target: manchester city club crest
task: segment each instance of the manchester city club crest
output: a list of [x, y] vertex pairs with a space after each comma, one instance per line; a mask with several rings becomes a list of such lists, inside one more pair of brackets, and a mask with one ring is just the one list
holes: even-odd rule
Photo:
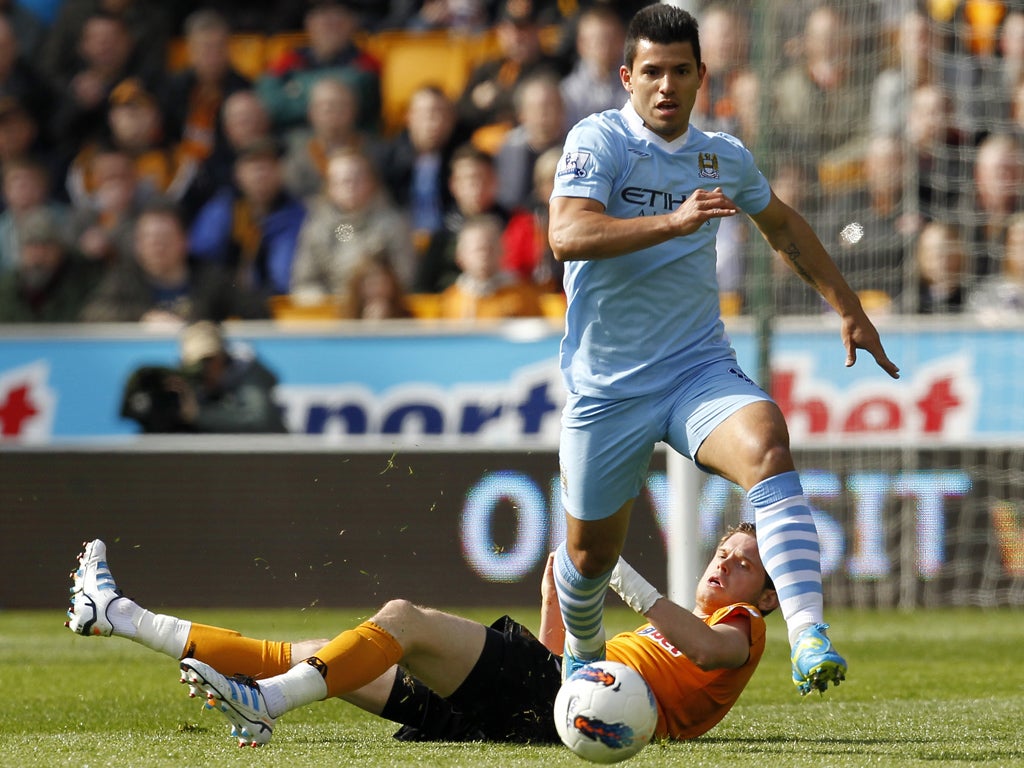
[[719, 164], [717, 154], [708, 152], [698, 154], [698, 168], [699, 176], [703, 178], [719, 179]]

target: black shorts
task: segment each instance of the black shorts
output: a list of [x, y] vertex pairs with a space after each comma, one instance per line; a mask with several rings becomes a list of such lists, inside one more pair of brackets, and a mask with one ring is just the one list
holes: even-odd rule
[[395, 736], [403, 740], [462, 740], [467, 739], [521, 743], [559, 743], [553, 717], [553, 702], [561, 684], [561, 659], [552, 654], [523, 626], [506, 615], [488, 627], [480, 657], [462, 685], [445, 700], [450, 707], [438, 706], [431, 710], [420, 728], [404, 727]]

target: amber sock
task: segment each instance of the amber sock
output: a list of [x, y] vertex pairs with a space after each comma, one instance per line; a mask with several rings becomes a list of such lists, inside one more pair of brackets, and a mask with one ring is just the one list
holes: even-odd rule
[[282, 674], [291, 668], [291, 643], [247, 638], [237, 632], [217, 627], [193, 623], [186, 642], [183, 658], [194, 658], [204, 662], [225, 675], [241, 674], [260, 679]]
[[318, 669], [326, 682], [328, 698], [356, 690], [378, 678], [402, 658], [404, 650], [395, 638], [386, 630], [371, 621], [366, 621], [354, 629], [343, 632], [320, 649], [314, 657], [305, 661]]

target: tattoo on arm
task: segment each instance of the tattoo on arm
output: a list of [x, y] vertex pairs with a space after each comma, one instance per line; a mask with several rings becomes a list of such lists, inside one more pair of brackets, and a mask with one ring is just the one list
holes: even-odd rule
[[796, 243], [791, 243], [782, 250], [796, 274], [808, 284], [817, 289], [817, 284], [813, 277], [804, 269], [800, 262], [801, 254], [799, 249]]

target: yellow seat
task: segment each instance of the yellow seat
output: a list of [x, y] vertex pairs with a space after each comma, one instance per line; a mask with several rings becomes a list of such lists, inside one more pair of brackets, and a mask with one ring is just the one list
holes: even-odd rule
[[267, 39], [265, 35], [254, 33], [237, 33], [230, 35], [228, 47], [229, 57], [233, 66], [243, 75], [254, 81], [264, 73], [267, 63]]
[[892, 307], [893, 300], [889, 293], [883, 290], [877, 289], [865, 289], [857, 292], [859, 298], [865, 311], [881, 314], [890, 311]]
[[331, 320], [343, 318], [342, 302], [336, 297], [325, 297], [315, 302], [295, 301], [291, 295], [276, 295], [270, 297], [269, 302], [272, 317], [275, 321], [284, 322], [301, 322]]
[[742, 311], [742, 297], [738, 292], [730, 291], [722, 291], [720, 294], [720, 312], [723, 317], [735, 317], [740, 315]]
[[417, 89], [425, 85], [436, 85], [453, 100], [458, 99], [466, 85], [472, 64], [472, 38], [443, 32], [425, 32], [394, 31], [376, 34], [368, 50], [381, 60], [381, 85], [382, 119], [385, 134], [395, 134], [403, 126], [410, 98]]
[[[228, 50], [230, 62], [240, 73], [253, 80], [260, 76], [265, 69], [267, 62], [266, 54], [267, 44], [266, 36], [256, 33], [236, 33], [229, 36]], [[169, 72], [177, 72], [189, 67], [188, 45], [186, 38], [181, 36], [170, 39], [167, 49], [166, 65]]]
[[441, 298], [440, 294], [428, 293], [413, 293], [405, 295], [406, 302], [414, 318], [419, 319], [436, 319], [440, 317], [441, 311]]
[[265, 38], [265, 61], [268, 66], [273, 64], [276, 60], [289, 51], [308, 45], [309, 41], [308, 33], [300, 31], [274, 33]]
[[470, 137], [471, 144], [479, 150], [493, 156], [498, 153], [508, 133], [513, 127], [512, 123], [503, 122], [485, 125], [475, 130]]
[[543, 316], [550, 319], [555, 320], [564, 321], [566, 312], [567, 304], [566, 296], [562, 293], [544, 293], [540, 294], [539, 298]]

